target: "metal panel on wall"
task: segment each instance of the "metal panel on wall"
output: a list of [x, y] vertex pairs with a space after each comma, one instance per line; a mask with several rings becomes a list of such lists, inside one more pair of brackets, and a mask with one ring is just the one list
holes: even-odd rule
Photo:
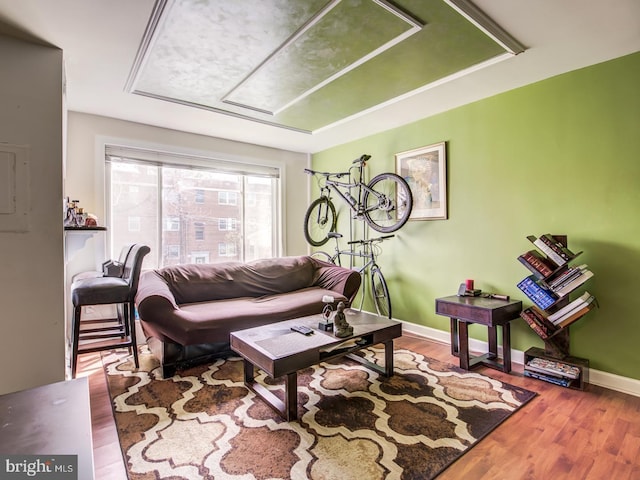
[[5, 144], [0, 143], [0, 231], [11, 232], [25, 232], [29, 230], [29, 208], [30, 190], [28, 178], [29, 174], [29, 146]]

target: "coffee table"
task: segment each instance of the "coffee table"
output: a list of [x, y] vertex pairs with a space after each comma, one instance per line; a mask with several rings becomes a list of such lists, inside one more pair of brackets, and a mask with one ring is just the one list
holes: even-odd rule
[[[297, 372], [321, 362], [344, 356], [348, 356], [385, 376], [391, 376], [393, 372], [393, 340], [402, 335], [402, 326], [399, 322], [364, 312], [347, 309], [345, 313], [347, 320], [354, 330], [353, 336], [343, 338], [339, 338], [330, 333], [318, 329], [318, 323], [322, 318], [321, 314], [293, 319], [230, 333], [231, 348], [244, 359], [244, 384], [288, 421], [295, 420], [297, 416]], [[254, 366], [260, 368], [272, 378], [285, 377], [285, 392], [283, 401], [254, 379]], [[358, 356], [350, 354], [375, 344], [383, 344], [385, 348], [384, 367], [374, 364]], [[313, 329], [314, 333], [307, 336], [291, 331], [293, 325], [303, 325]]]

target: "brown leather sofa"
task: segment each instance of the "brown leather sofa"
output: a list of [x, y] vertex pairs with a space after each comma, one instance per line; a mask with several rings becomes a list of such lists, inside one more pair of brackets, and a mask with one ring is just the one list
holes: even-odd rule
[[323, 296], [328, 295], [334, 298], [335, 303], [342, 301], [349, 305], [360, 287], [361, 279], [359, 273], [307, 256], [300, 256], [259, 260], [247, 263], [232, 262], [217, 264], [192, 264], [171, 266], [143, 273], [140, 278], [136, 301], [140, 322], [151, 351], [160, 360], [164, 377], [172, 376], [176, 369], [213, 358], [230, 354], [229, 343], [230, 332], [303, 316], [321, 313], [324, 307]]

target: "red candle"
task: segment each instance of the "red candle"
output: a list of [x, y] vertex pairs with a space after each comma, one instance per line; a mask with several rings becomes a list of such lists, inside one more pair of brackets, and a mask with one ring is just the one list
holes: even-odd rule
[[468, 290], [473, 290], [474, 288], [474, 280], [472, 279], [466, 279], [465, 282], [465, 288]]

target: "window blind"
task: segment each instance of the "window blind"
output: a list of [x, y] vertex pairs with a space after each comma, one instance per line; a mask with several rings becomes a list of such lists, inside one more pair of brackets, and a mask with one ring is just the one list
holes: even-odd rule
[[204, 156], [161, 151], [149, 149], [116, 145], [105, 145], [106, 162], [119, 161], [149, 165], [162, 166], [171, 166], [192, 169], [199, 169], [229, 174], [258, 176], [272, 178], [280, 178], [280, 168], [269, 165]]

